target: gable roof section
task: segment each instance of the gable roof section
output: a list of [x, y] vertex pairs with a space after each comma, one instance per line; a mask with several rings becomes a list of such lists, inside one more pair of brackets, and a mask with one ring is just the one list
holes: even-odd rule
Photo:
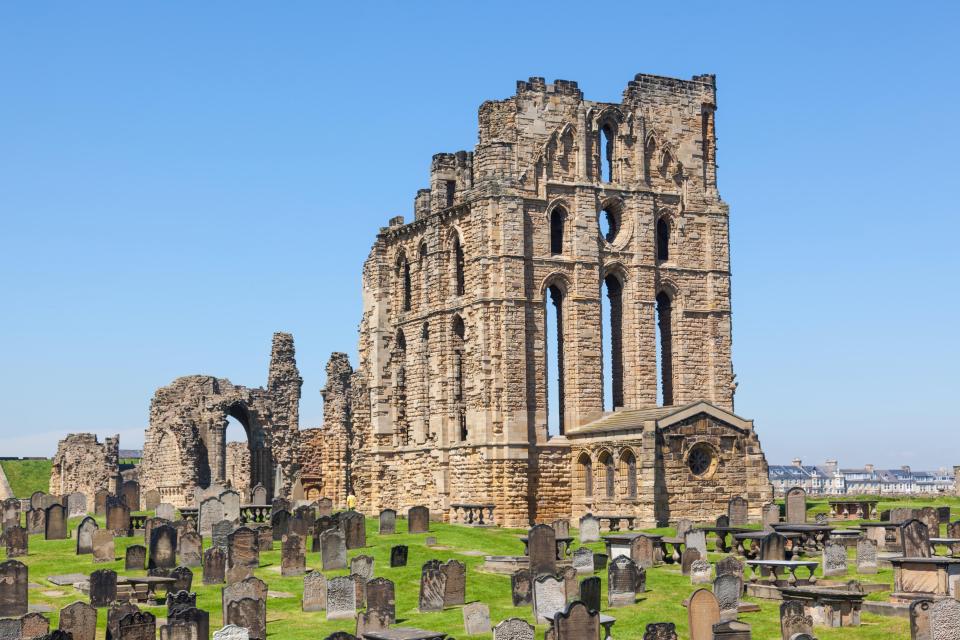
[[696, 401], [685, 405], [636, 409], [623, 409], [609, 413], [591, 422], [566, 432], [567, 437], [582, 436], [622, 431], [643, 430], [645, 423], [654, 422], [657, 429], [666, 429], [699, 414], [706, 414], [734, 428], [751, 432], [753, 428], [752, 422], [705, 401]]

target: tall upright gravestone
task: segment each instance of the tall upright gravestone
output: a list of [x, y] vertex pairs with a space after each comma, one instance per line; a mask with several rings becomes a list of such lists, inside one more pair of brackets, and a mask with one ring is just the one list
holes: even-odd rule
[[46, 508], [45, 523], [45, 540], [59, 540], [67, 538], [67, 515], [66, 508], [60, 504], [53, 504]]
[[93, 553], [93, 539], [92, 541], [93, 532], [100, 528], [94, 518], [88, 516], [83, 519], [77, 529], [77, 540], [76, 551], [77, 555], [89, 554]]
[[219, 547], [211, 547], [204, 552], [202, 581], [204, 585], [220, 584], [224, 582], [226, 571], [226, 551]]
[[95, 640], [96, 633], [97, 615], [96, 608], [86, 603], [77, 601], [60, 610], [59, 621], [59, 628], [72, 635], [73, 640]]
[[356, 586], [354, 580], [348, 576], [340, 576], [330, 579], [327, 583], [326, 614], [327, 620], [334, 619], [355, 618], [357, 609], [356, 594]]
[[716, 597], [712, 592], [706, 589], [699, 589], [691, 595], [688, 606], [688, 617], [690, 640], [713, 640], [713, 625], [720, 622], [720, 606]]
[[421, 573], [418, 609], [422, 612], [442, 611], [444, 606], [444, 600], [446, 576], [440, 567], [440, 563], [434, 559], [423, 565]]
[[28, 598], [28, 569], [26, 565], [16, 560], [8, 560], [0, 564], [0, 617], [13, 617], [27, 614]]
[[541, 624], [551, 621], [557, 613], [563, 610], [566, 604], [566, 592], [564, 582], [551, 575], [540, 575], [533, 582], [533, 606], [536, 619]]
[[799, 487], [793, 487], [787, 491], [785, 501], [786, 522], [790, 524], [804, 524], [807, 520], [806, 491]]
[[346, 548], [351, 549], [364, 548], [366, 544], [365, 517], [360, 513], [353, 510], [341, 515], [340, 521], [344, 536]]
[[388, 535], [396, 533], [396, 511], [392, 509], [383, 509], [379, 515], [379, 535]]
[[408, 511], [408, 533], [414, 534], [425, 533], [429, 532], [429, 520], [430, 516], [428, 507], [422, 506], [413, 506]]
[[735, 496], [728, 501], [728, 514], [729, 525], [735, 527], [740, 527], [748, 524], [749, 520], [749, 504], [747, 500], [740, 496]]
[[110, 569], [101, 569], [93, 572], [90, 576], [89, 584], [90, 600], [91, 605], [98, 608], [107, 607], [116, 600], [117, 592], [117, 576], [116, 572]]
[[176, 530], [171, 525], [164, 524], [151, 528], [148, 554], [148, 569], [171, 569], [176, 566], [177, 540]]
[[548, 525], [539, 524], [533, 526], [528, 533], [528, 554], [530, 571], [534, 577], [545, 574], [552, 575], [556, 573], [556, 538], [554, 529]]

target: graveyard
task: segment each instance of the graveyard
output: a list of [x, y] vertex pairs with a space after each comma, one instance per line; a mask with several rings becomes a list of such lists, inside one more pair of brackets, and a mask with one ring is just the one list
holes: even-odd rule
[[[341, 524], [334, 537], [359, 536], [359, 548], [341, 549], [338, 561], [313, 544], [315, 530], [338, 515], [320, 516], [306, 527], [307, 541], [300, 540], [296, 516], [286, 521], [286, 541], [276, 539], [267, 524], [252, 524], [248, 530], [231, 523], [226, 531], [250, 531], [255, 567], [233, 575], [234, 568], [250, 560], [239, 552], [220, 555], [218, 575], [207, 585], [207, 571], [216, 572], [210, 549], [225, 532], [212, 529], [210, 535], [198, 536], [189, 525], [183, 528], [151, 522], [156, 512], [133, 512], [130, 525], [151, 528], [155, 545], [161, 545], [163, 528], [180, 541], [178, 550], [154, 553], [142, 528], [118, 533], [108, 529], [106, 516], [65, 519], [66, 531], [56, 533], [46, 521], [46, 532], [29, 535], [27, 554], [15, 557], [27, 567], [29, 611], [45, 616], [51, 630], [60, 625], [61, 610], [76, 602], [92, 603], [97, 589], [90, 577], [95, 571], [112, 570], [120, 578], [139, 578], [193, 572], [183, 596], [195, 608], [208, 613], [210, 635], [223, 625], [223, 590], [229, 581], [254, 576], [265, 583], [266, 633], [273, 638], [324, 638], [338, 631], [354, 634], [365, 607], [355, 599], [344, 613], [332, 616], [334, 579], [346, 579], [353, 597], [356, 577], [350, 571], [361, 572], [368, 586], [374, 578], [385, 578], [392, 583], [395, 626], [428, 629], [455, 638], [491, 638], [491, 626], [514, 617], [536, 625], [536, 638], [542, 638], [550, 625], [537, 623], [534, 606], [526, 602], [515, 607], [511, 574], [493, 571], [488, 558], [524, 557], [524, 538], [530, 535], [530, 573], [563, 573], [562, 567], [585, 555], [592, 562], [616, 549], [605, 544], [607, 538], [629, 537], [639, 531], [603, 531], [598, 541], [580, 544], [580, 532], [573, 526], [566, 537], [571, 538], [559, 562], [536, 570], [534, 530], [466, 526], [423, 521], [416, 525], [422, 532], [410, 533], [408, 519], [391, 514], [382, 534], [380, 520], [349, 512], [349, 521], [363, 522], [363, 534]], [[599, 614], [615, 618], [609, 633], [611, 638], [643, 638], [650, 623], [674, 623], [676, 636], [650, 636], [700, 639], [688, 626], [688, 599], [703, 586], [710, 590], [712, 579], [697, 580], [695, 569], [684, 576], [681, 562], [657, 561], [651, 550], [637, 593], [613, 594], [608, 587], [614, 559], [607, 556], [608, 568], [578, 573], [574, 580], [599, 577]], [[857, 626], [814, 626], [817, 639], [889, 639], [910, 637], [910, 619], [862, 611]], [[858, 573], [856, 547], [847, 547], [846, 570], [824, 578], [819, 554], [805, 556], [818, 565], [814, 572], [820, 582], [858, 580], [866, 587], [865, 602], [886, 602], [895, 579], [891, 567], [879, 567], [872, 573]], [[780, 638], [780, 601], [751, 596], [751, 581], [745, 575], [740, 612], [732, 617], [749, 625], [751, 636], [732, 637]], [[422, 612], [421, 575], [429, 561], [439, 561], [439, 568], [462, 563], [462, 589], [455, 605], [446, 602], [442, 588], [436, 610]], [[106, 633], [108, 609], [127, 596], [118, 583], [106, 601], [97, 602], [97, 638]], [[138, 602], [139, 610], [153, 614], [157, 630], [168, 621], [163, 586], [157, 588], [156, 603]], [[480, 618], [487, 632], [465, 633], [464, 607], [483, 605]], [[315, 601], [312, 587], [305, 593], [305, 573], [320, 572], [324, 577], [326, 603]], [[707, 533], [707, 560], [719, 569], [732, 554], [719, 551], [717, 541]], [[822, 521], [829, 508], [826, 500], [807, 502], [809, 523]], [[890, 500], [878, 505], [885, 510], [930, 506], [928, 501]], [[400, 546], [407, 547], [405, 566], [391, 566], [391, 551]], [[677, 530], [662, 527], [642, 532], [671, 540]], [[938, 508], [960, 509], [960, 498], [935, 499]], [[847, 520], [831, 526], [854, 531], [861, 520]], [[636, 553], [631, 548], [616, 561], [629, 564]], [[561, 602], [580, 600], [583, 594], [567, 592]], [[78, 554], [78, 538], [93, 552]], [[282, 549], [291, 542], [301, 552], [288, 554]], [[158, 565], [148, 572], [143, 566], [146, 559]], [[742, 528], [760, 531], [760, 524], [747, 524]], [[128, 559], [135, 555], [134, 566], [127, 567]], [[592, 553], [576, 553], [584, 547]], [[274, 526], [285, 526], [274, 518]]]

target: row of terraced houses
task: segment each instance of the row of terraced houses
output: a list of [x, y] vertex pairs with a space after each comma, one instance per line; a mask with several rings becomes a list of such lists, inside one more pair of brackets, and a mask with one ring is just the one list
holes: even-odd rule
[[897, 469], [877, 469], [871, 463], [861, 468], [840, 468], [836, 460], [827, 460], [821, 465], [803, 465], [801, 459], [794, 459], [791, 465], [769, 465], [769, 479], [777, 495], [782, 495], [792, 487], [801, 487], [809, 494], [834, 495], [893, 494], [926, 494], [953, 493], [955, 489], [955, 471], [941, 468], [935, 471], [912, 470], [908, 465]]

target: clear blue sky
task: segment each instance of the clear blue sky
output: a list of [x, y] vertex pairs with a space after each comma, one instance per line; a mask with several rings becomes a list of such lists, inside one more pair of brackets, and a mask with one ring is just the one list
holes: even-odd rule
[[334, 349], [356, 355], [361, 265], [377, 230], [393, 215], [411, 216], [414, 193], [426, 185], [431, 154], [473, 148], [480, 102], [512, 96], [515, 81], [534, 75], [577, 80], [589, 99], [615, 101], [635, 72], [680, 76], [718, 74], [719, 191], [731, 207], [736, 410], [755, 421], [770, 462], [837, 457], [845, 464], [936, 466], [958, 464], [958, 249], [957, 177], [960, 161], [957, 3], [621, 3], [390, 3], [108, 3], [5, 3], [0, 10], [0, 406], [0, 455], [52, 455], [63, 432], [121, 433], [122, 446], [140, 447], [153, 391], [179, 375], [207, 372], [253, 386], [264, 384], [272, 331], [292, 331], [303, 378], [302, 426], [320, 425], [325, 361]]

